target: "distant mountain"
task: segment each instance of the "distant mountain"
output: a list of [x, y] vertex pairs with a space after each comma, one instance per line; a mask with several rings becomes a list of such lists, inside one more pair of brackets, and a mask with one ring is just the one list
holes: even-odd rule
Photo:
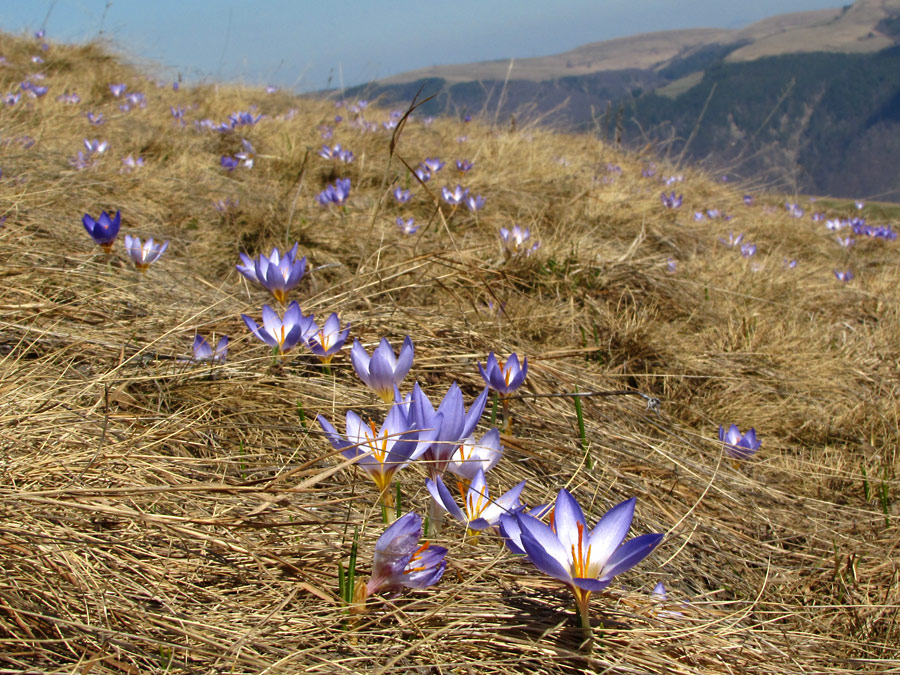
[[568, 129], [591, 130], [630, 145], [653, 143], [663, 152], [792, 190], [845, 197], [861, 196], [900, 201], [900, 28], [900, 0], [859, 0], [845, 8], [779, 15], [738, 30], [707, 28], [645, 34], [586, 45], [562, 54], [537, 58], [442, 66], [412, 71], [346, 91], [345, 96], [364, 96], [399, 105], [408, 103], [417, 91], [436, 97], [422, 108], [423, 114], [478, 114], [496, 121], [534, 121]]

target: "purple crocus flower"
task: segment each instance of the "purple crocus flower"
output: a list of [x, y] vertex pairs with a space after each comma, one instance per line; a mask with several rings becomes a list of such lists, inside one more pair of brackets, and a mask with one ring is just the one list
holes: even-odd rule
[[96, 221], [88, 214], [84, 214], [82, 221], [85, 228], [96, 244], [100, 245], [106, 254], [111, 253], [113, 246], [119, 232], [121, 220], [121, 215], [118, 209], [112, 219], [105, 210], [100, 215]]
[[332, 204], [336, 204], [340, 206], [344, 205], [349, 196], [351, 185], [350, 177], [345, 179], [337, 179], [334, 185], [328, 184], [325, 189], [317, 197], [317, 201], [321, 204], [326, 206]]
[[540, 242], [536, 242], [529, 247], [530, 233], [530, 228], [521, 229], [517, 224], [514, 224], [511, 230], [506, 228], [500, 228], [500, 234], [501, 242], [507, 255], [512, 256], [520, 254], [529, 255], [540, 247]]
[[521, 386], [527, 374], [527, 357], [523, 358], [521, 367], [516, 353], [512, 353], [505, 363], [497, 358], [491, 351], [483, 368], [479, 362], [478, 368], [481, 375], [487, 385], [502, 397], [506, 397]]
[[72, 166], [78, 170], [82, 170], [87, 168], [90, 164], [89, 157], [85, 156], [82, 151], [78, 151], [75, 157], [70, 159], [69, 162]]
[[194, 339], [193, 348], [193, 355], [192, 362], [212, 361], [223, 362], [226, 360], [229, 340], [228, 336], [222, 336], [217, 343], [215, 349], [212, 348], [205, 338], [197, 334]]
[[123, 83], [119, 83], [117, 84], [110, 84], [109, 88], [115, 98], [118, 98], [122, 96], [127, 88], [127, 85]]
[[424, 166], [421, 165], [416, 168], [414, 172], [418, 179], [423, 183], [427, 182], [431, 179], [432, 175], [430, 171]]
[[103, 113], [87, 112], [86, 116], [90, 124], [97, 126], [104, 124], [105, 120], [105, 117]]
[[315, 322], [312, 323], [306, 338], [309, 349], [320, 358], [323, 363], [329, 364], [335, 355], [343, 346], [348, 336], [350, 328], [349, 323], [342, 331], [337, 313], [332, 313], [320, 328]]
[[108, 149], [108, 141], [105, 140], [101, 141], [97, 139], [90, 140], [85, 138], [83, 142], [90, 156], [101, 155]]
[[736, 235], [732, 232], [729, 232], [727, 240], [720, 237], [719, 240], [722, 244], [732, 248], [740, 246], [743, 241], [744, 236], [742, 232]]
[[142, 108], [146, 108], [147, 104], [146, 96], [141, 92], [133, 92], [125, 97], [126, 104], [136, 105]]
[[467, 413], [460, 389], [454, 381], [448, 390], [436, 411], [418, 384], [414, 385], [410, 407], [410, 418], [420, 430], [430, 429], [434, 435], [433, 441], [423, 455], [423, 459], [427, 462], [429, 474], [433, 478], [442, 474], [460, 443], [471, 435], [482, 415], [487, 401], [488, 390], [487, 386], [472, 403]]
[[503, 449], [500, 443], [500, 435], [497, 428], [492, 428], [477, 441], [473, 436], [463, 441], [454, 452], [450, 461], [447, 466], [447, 471], [467, 482], [471, 482], [479, 471], [486, 473], [498, 463], [503, 453]]
[[234, 170], [239, 164], [239, 160], [235, 157], [227, 155], [223, 155], [220, 159], [220, 165], [225, 169], [230, 172]]
[[438, 582], [445, 570], [447, 548], [427, 543], [420, 546], [418, 542], [422, 533], [422, 524], [421, 517], [412, 512], [396, 520], [379, 538], [375, 546], [373, 573], [365, 588], [365, 596], [380, 592], [397, 593], [403, 588], [425, 588]]
[[751, 206], [753, 202], [753, 196], [748, 194], [743, 196], [743, 203], [747, 206]]
[[855, 239], [849, 236], [843, 237], [837, 236], [836, 240], [839, 245], [845, 248], [849, 248], [855, 244]]
[[161, 244], [155, 242], [152, 237], [148, 239], [142, 244], [141, 239], [137, 237], [132, 237], [129, 235], [125, 235], [125, 245], [126, 251], [138, 270], [145, 273], [149, 266], [159, 258], [164, 253], [168, 246], [169, 241], [167, 240]]
[[81, 102], [80, 96], [77, 93], [74, 92], [70, 93], [66, 93], [61, 95], [56, 99], [59, 101], [68, 104], [77, 104]]
[[17, 104], [21, 98], [21, 94], [17, 93], [10, 93], [3, 97], [3, 101], [7, 106], [11, 106]]
[[351, 362], [356, 373], [365, 384], [376, 392], [379, 397], [387, 404], [393, 401], [395, 388], [404, 379], [412, 365], [414, 354], [414, 346], [410, 337], [406, 336], [396, 357], [393, 350], [386, 338], [382, 338], [370, 357], [358, 340], [354, 340], [350, 353]]
[[337, 144], [332, 147], [324, 144], [319, 152], [319, 155], [324, 158], [351, 164], [354, 158], [354, 154], [349, 150], [342, 148], [341, 144]]
[[465, 159], [455, 161], [457, 170], [461, 173], [466, 173], [472, 169], [474, 165], [472, 161]]
[[447, 512], [456, 520], [465, 523], [467, 528], [473, 530], [482, 530], [498, 525], [501, 516], [510, 515], [522, 508], [519, 498], [526, 482], [524, 480], [497, 499], [491, 499], [483, 470], [479, 467], [467, 488], [461, 481], [458, 486], [464, 503], [463, 509], [459, 507], [439, 475], [434, 480], [426, 479], [426, 487], [437, 505]]
[[414, 218], [410, 217], [410, 218], [404, 220], [400, 215], [396, 219], [396, 223], [398, 227], [403, 233], [407, 235], [411, 235], [418, 231], [419, 227], [414, 225]]
[[744, 257], [751, 257], [755, 255], [757, 251], [756, 245], [751, 243], [744, 243], [740, 248], [741, 255]]
[[795, 218], [801, 218], [805, 212], [803, 208], [799, 204], [795, 203], [786, 202], [785, 207], [789, 215]]
[[263, 326], [258, 326], [255, 321], [245, 314], [241, 315], [246, 325], [255, 336], [268, 345], [277, 349], [282, 355], [306, 337], [313, 321], [313, 317], [303, 315], [297, 301], [292, 301], [286, 310], [283, 319], [268, 305], [264, 305], [262, 311]]
[[623, 543], [632, 523], [636, 499], [632, 498], [617, 505], [604, 515], [592, 530], [588, 531], [582, 510], [568, 491], [563, 489], [558, 493], [549, 526], [531, 515], [519, 512], [512, 516], [500, 516], [501, 530], [511, 550], [525, 553], [530, 561], [542, 572], [565, 583], [573, 591], [584, 629], [589, 632], [588, 606], [591, 593], [603, 591], [615, 576], [630, 569], [646, 557], [662, 541], [663, 535], [654, 533], [641, 535]]
[[253, 167], [256, 155], [255, 150], [251, 143], [247, 139], [242, 139], [243, 150], [235, 154], [235, 159], [240, 160], [240, 164], [246, 168], [250, 169]]
[[441, 190], [443, 199], [450, 205], [457, 208], [465, 199], [468, 195], [468, 188], [463, 188], [459, 184], [452, 190], [445, 186]]
[[283, 305], [286, 301], [286, 294], [300, 282], [305, 273], [306, 257], [296, 259], [299, 243], [295, 243], [291, 250], [283, 256], [277, 247], [273, 248], [268, 256], [261, 254], [255, 261], [245, 254], [239, 253], [243, 264], [236, 266], [237, 270], [247, 278], [258, 283], [271, 292], [277, 301]]
[[139, 156], [135, 158], [130, 154], [123, 159], [123, 166], [125, 170], [131, 170], [143, 167], [145, 163], [143, 158]]
[[395, 188], [392, 193], [394, 198], [399, 204], [403, 204], [408, 202], [412, 199], [412, 194], [410, 190], [405, 190], [398, 185]]
[[841, 270], [833, 270], [834, 274], [837, 280], [843, 282], [847, 282], [853, 279], [855, 274], [850, 270], [843, 271]]
[[356, 464], [370, 476], [377, 486], [384, 501], [389, 501], [392, 496], [389, 489], [394, 474], [419, 457], [427, 446], [422, 440], [421, 432], [410, 421], [402, 406], [395, 406], [390, 409], [380, 430], [376, 430], [375, 423], [371, 421], [367, 424], [353, 411], [348, 410], [346, 414], [346, 436], [341, 436], [329, 422], [321, 415], [316, 418], [333, 447], [347, 459], [357, 459]]
[[481, 210], [484, 206], [486, 202], [485, 198], [480, 195], [473, 196], [471, 195], [467, 195], [464, 202], [469, 211], [474, 212]]
[[667, 208], [674, 209], [680, 207], [683, 202], [683, 195], [677, 195], [673, 190], [670, 194], [664, 193], [666, 192], [661, 193], [661, 203]]
[[254, 117], [252, 113], [248, 111], [241, 111], [230, 114], [229, 118], [230, 126], [233, 128], [240, 126], [251, 126], [256, 124], [260, 120], [262, 116], [261, 114]]
[[439, 171], [444, 167], [445, 163], [436, 157], [431, 157], [423, 160], [421, 164], [433, 175]]
[[721, 426], [719, 426], [718, 436], [719, 440], [723, 442], [725, 451], [732, 459], [747, 459], [754, 454], [759, 448], [761, 444], [756, 435], [755, 429], [751, 428], [746, 433], [742, 435], [737, 425], [731, 424], [727, 431]]

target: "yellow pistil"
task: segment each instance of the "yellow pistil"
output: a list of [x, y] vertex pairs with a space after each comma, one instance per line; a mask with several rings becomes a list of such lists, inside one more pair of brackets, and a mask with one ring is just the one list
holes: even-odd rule
[[427, 566], [422, 566], [411, 568], [410, 569], [408, 565], [420, 559], [422, 553], [430, 547], [430, 542], [425, 542], [415, 551], [410, 560], [410, 563], [408, 563], [407, 568], [403, 570], [403, 574], [408, 574], [412, 572], [416, 572], [425, 570]]
[[590, 565], [591, 546], [588, 546], [586, 552], [584, 549], [584, 525], [581, 523], [577, 523], [578, 533], [578, 550], [576, 554], [574, 543], [572, 546], [573, 577], [580, 578], [587, 578], [586, 574], [589, 569]]

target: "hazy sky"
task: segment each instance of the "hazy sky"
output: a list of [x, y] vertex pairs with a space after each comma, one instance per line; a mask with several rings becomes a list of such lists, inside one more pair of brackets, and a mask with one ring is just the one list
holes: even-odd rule
[[562, 52], [583, 44], [642, 32], [691, 27], [739, 27], [774, 14], [842, 6], [847, 0], [558, 0], [458, 0], [451, 2], [396, 0], [389, 2], [347, 0], [0, 0], [0, 29], [14, 33], [46, 27], [48, 38], [66, 43], [99, 38], [142, 61], [153, 61], [190, 80], [239, 80], [251, 84], [271, 84], [308, 91], [342, 83], [348, 86], [412, 69], [441, 64], [538, 56]]

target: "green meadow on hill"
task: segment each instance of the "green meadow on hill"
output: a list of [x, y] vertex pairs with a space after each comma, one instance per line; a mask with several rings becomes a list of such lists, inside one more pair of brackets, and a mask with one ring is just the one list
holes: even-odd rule
[[[896, 209], [757, 192], [694, 169], [619, 150], [592, 136], [396, 113], [352, 100], [340, 105], [249, 87], [160, 83], [95, 45], [62, 45], [0, 35], [0, 390], [0, 673], [777, 673], [900, 672], [900, 270]], [[348, 352], [354, 339], [370, 351], [384, 337], [397, 349], [408, 334], [416, 353], [401, 394], [418, 383], [434, 403], [456, 382], [467, 405], [485, 388], [477, 367], [490, 354], [528, 356], [528, 377], [509, 404], [509, 426], [490, 403], [475, 434], [500, 425], [504, 456], [486, 479], [497, 496], [526, 479], [522, 500], [532, 505], [551, 502], [566, 487], [583, 507], [589, 526], [622, 500], [638, 499], [629, 536], [664, 533], [660, 546], [590, 601], [594, 650], [585, 650], [570, 589], [510, 552], [494, 530], [474, 535], [448, 517], [427, 539], [448, 549], [444, 576], [432, 587], [373, 597], [352, 612], [340, 598], [338, 577], [356, 541], [359, 584], [372, 574], [373, 549], [385, 526], [373, 481], [334, 450], [316, 420], [320, 414], [342, 431], [348, 409], [379, 425], [389, 410], [356, 376]], [[307, 261], [305, 276], [287, 296], [320, 323], [334, 311], [350, 329], [349, 340], [327, 369], [305, 345], [278, 356], [248, 330], [242, 313], [259, 323], [264, 304], [284, 310], [268, 292], [236, 271], [241, 256], [289, 250], [296, 242]], [[416, 460], [395, 475], [400, 512], [428, 513], [427, 469]], [[81, 218], [121, 211], [121, 233], [107, 256], [86, 233]], [[762, 446], [750, 458], [733, 461], [717, 434], [731, 425], [755, 430]], [[145, 273], [136, 270], [123, 246], [124, 234], [170, 242]], [[198, 334], [210, 341], [230, 336], [226, 361], [191, 362], [191, 343]], [[460, 184], [486, 200], [481, 210], [450, 206], [441, 193]], [[527, 227], [537, 249], [504, 250], [500, 230]], [[316, 195], [348, 177], [352, 188], [344, 206], [320, 204]], [[425, 183], [412, 174], [421, 161], [437, 157], [446, 164]], [[339, 144], [354, 155], [351, 162], [323, 158], [319, 150]], [[416, 233], [402, 232], [396, 218], [414, 218]], [[672, 209], [662, 202], [672, 191], [684, 201]], [[403, 205], [392, 195], [397, 186], [412, 193]], [[651, 592], [659, 581], [668, 589], [665, 602]], [[572, 395], [580, 391], [581, 423]]]

